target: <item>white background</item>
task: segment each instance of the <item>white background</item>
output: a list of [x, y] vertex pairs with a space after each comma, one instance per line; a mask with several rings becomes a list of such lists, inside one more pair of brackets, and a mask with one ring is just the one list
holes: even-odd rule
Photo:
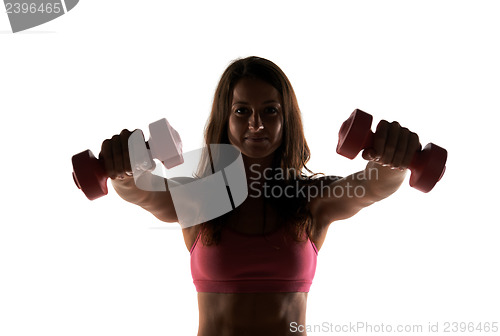
[[0, 335], [195, 335], [198, 327], [197, 295], [190, 275], [189, 256], [178, 224], [160, 222], [144, 210], [121, 200], [112, 189], [106, 197], [91, 202], [73, 185], [71, 156], [89, 147], [98, 155], [101, 142], [124, 129], [146, 128], [149, 123], [165, 116], [180, 133], [186, 151], [199, 148], [217, 83], [226, 66], [235, 58], [253, 55], [269, 58], [285, 71], [296, 91], [312, 156], [308, 166], [314, 171], [343, 176], [362, 169], [365, 163], [360, 157], [352, 161], [335, 154], [338, 128], [355, 108], [361, 108], [379, 119], [395, 120], [419, 134], [423, 145], [431, 141], [449, 150], [446, 174], [431, 193], [423, 194], [405, 184], [396, 194], [350, 219], [332, 224], [318, 259], [317, 273], [308, 296], [307, 323], [423, 324], [453, 322], [500, 322], [498, 196], [497, 122], [500, 109], [499, 5], [494, 1], [150, 1], [81, 1], [73, 10], [58, 19], [22, 33], [12, 34], [6, 13], [0, 13], [1, 208], [0, 219]]

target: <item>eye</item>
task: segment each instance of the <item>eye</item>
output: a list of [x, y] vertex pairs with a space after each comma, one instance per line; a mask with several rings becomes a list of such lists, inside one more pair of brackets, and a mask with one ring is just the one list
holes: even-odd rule
[[265, 112], [268, 114], [273, 114], [278, 113], [278, 109], [274, 107], [270, 107], [266, 108]]
[[238, 108], [234, 110], [234, 113], [240, 115], [242, 115], [246, 113], [247, 111], [247, 109], [245, 108]]

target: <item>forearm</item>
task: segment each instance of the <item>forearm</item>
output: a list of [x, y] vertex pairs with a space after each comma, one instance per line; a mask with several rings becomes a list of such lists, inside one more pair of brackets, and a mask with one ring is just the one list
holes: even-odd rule
[[369, 161], [364, 171], [365, 181], [365, 186], [367, 191], [376, 201], [381, 200], [389, 196], [399, 189], [406, 176], [407, 170], [402, 171], [398, 169], [391, 169], [391, 167], [385, 166], [375, 162]]
[[126, 201], [132, 203], [141, 207], [149, 212], [159, 219], [165, 222], [178, 222], [178, 220], [172, 198], [165, 179], [162, 177], [152, 175], [148, 177], [151, 178], [146, 184], [141, 184], [145, 182], [139, 180], [139, 184], [157, 191], [147, 191], [137, 187], [134, 178], [128, 177], [122, 180], [118, 179], [112, 180], [112, 185], [120, 197]]
[[126, 201], [137, 205], [142, 206], [146, 203], [151, 193], [150, 191], [146, 191], [138, 188], [136, 185], [133, 177], [128, 177], [122, 180], [118, 179], [112, 179], [112, 185], [116, 192], [120, 197]]

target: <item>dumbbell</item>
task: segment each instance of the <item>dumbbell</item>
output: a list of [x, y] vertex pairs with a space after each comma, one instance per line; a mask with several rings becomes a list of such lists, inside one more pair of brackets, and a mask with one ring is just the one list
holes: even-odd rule
[[[143, 169], [150, 169], [154, 168], [154, 163], [153, 158], [160, 160], [166, 168], [171, 168], [184, 162], [182, 154], [182, 143], [179, 135], [175, 129], [171, 126], [165, 118], [163, 118], [149, 125], [150, 137], [146, 143], [148, 159], [143, 164]], [[108, 194], [107, 183], [108, 178], [103, 164], [100, 160], [96, 158], [89, 149], [77, 154], [72, 157], [73, 173], [72, 173], [74, 181], [78, 188], [82, 190], [89, 200], [93, 200]]]
[[[421, 151], [417, 151], [413, 157], [408, 167], [411, 171], [410, 182], [410, 186], [415, 188], [423, 192], [429, 192], [442, 177], [446, 169], [447, 151], [443, 148], [429, 142]], [[373, 147], [373, 138], [374, 134], [371, 130], [371, 126], [373, 118], [371, 115], [358, 109], [356, 109], [342, 125], [339, 132], [339, 139], [336, 151], [337, 153], [353, 160], [361, 150]]]

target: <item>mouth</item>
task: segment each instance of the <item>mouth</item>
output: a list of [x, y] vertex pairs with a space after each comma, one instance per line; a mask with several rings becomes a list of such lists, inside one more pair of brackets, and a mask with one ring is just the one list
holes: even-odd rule
[[267, 138], [263, 137], [247, 137], [244, 139], [249, 141], [256, 142], [261, 142], [267, 140]]

